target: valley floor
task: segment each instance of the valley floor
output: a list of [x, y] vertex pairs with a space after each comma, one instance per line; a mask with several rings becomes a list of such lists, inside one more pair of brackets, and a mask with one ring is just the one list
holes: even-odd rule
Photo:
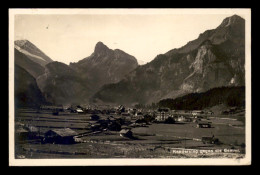
[[[15, 156], [18, 160], [22, 158], [29, 159], [79, 158], [243, 158], [245, 155], [245, 128], [243, 123], [231, 117], [221, 118], [217, 116], [212, 116], [209, 120], [212, 124], [212, 128], [197, 128], [195, 123], [191, 122], [185, 123], [174, 124], [152, 123], [146, 127], [136, 127], [132, 129], [135, 140], [120, 136], [119, 132], [115, 131], [107, 131], [85, 134], [89, 132], [85, 127], [90, 123], [94, 123], [90, 119], [90, 114], [74, 114], [66, 112], [54, 117], [51, 112], [45, 111], [38, 112], [31, 109], [23, 109], [18, 111], [15, 120], [16, 124], [25, 124], [34, 126], [40, 129], [41, 136], [47, 131], [51, 129], [68, 127], [72, 129], [80, 134], [83, 133], [81, 138], [84, 142], [73, 144], [50, 144], [48, 143], [42, 144], [39, 139], [25, 140], [16, 138], [15, 147]], [[201, 142], [201, 138], [205, 136], [213, 136], [220, 140], [221, 144], [210, 144]], [[108, 117], [104, 115], [103, 118]]]

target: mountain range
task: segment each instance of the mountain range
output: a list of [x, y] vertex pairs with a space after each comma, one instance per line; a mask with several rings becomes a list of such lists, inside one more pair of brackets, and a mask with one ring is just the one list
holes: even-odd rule
[[70, 65], [55, 61], [50, 58], [28, 40], [19, 40], [15, 42], [15, 64], [22, 68], [35, 78], [36, 83], [42, 94], [47, 101], [54, 104], [88, 103], [89, 98], [101, 87], [105, 84], [115, 83], [120, 81], [123, 77], [138, 66], [136, 58], [118, 49], [113, 50], [109, 48], [101, 42], [97, 43], [92, 54], [76, 63], [70, 63]]
[[[150, 104], [168, 98], [176, 98], [189, 93], [199, 92], [203, 92], [216, 87], [225, 86], [245, 86], [245, 20], [237, 15], [234, 15], [225, 19], [216, 29], [208, 30], [199, 35], [199, 37], [180, 48], [171, 50], [163, 54], [158, 55], [149, 63], [142, 65], [138, 65], [137, 59], [121, 50], [117, 49], [113, 50], [109, 48], [101, 42], [97, 43], [91, 55], [75, 63], [65, 64], [60, 62], [54, 61], [29, 41], [25, 40], [21, 40], [15, 41], [15, 65], [28, 73], [33, 79], [26, 76], [32, 83], [34, 80], [37, 86], [30, 86], [40, 90], [39, 99], [43, 96], [46, 101], [56, 104], [87, 103], [99, 103], [132, 105], [137, 104]], [[23, 93], [18, 87], [19, 94]]]
[[223, 21], [216, 29], [208, 30], [201, 34], [200, 34], [198, 38], [188, 43], [184, 46], [180, 48], [171, 50], [164, 54], [160, 54], [150, 62], [137, 68], [124, 77], [124, 79], [117, 83], [105, 85], [93, 96], [92, 101], [98, 103], [110, 103], [131, 105], [139, 103], [144, 104], [148, 104], [159, 101], [166, 98], [175, 98], [193, 92], [203, 92], [215, 87], [224, 86], [241, 86], [245, 85], [245, 70], [244, 66], [245, 62], [245, 20], [237, 15], [234, 15], [223, 20]]

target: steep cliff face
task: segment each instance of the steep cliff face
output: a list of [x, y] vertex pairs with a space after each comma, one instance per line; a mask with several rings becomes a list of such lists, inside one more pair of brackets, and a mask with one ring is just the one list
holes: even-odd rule
[[[228, 59], [224, 59], [220, 56], [215, 53], [217, 45], [212, 45], [209, 40], [208, 42], [199, 47], [195, 60], [190, 66], [193, 71], [189, 76], [184, 79], [181, 89], [193, 92], [199, 92], [207, 90], [216, 87], [232, 85], [244, 85], [243, 80], [244, 82], [244, 76], [239, 77], [237, 76], [240, 72], [244, 72], [243, 65], [237, 60]], [[237, 69], [238, 66], [242, 69]]]
[[244, 19], [236, 15], [235, 15], [225, 19], [216, 29], [206, 31], [199, 35], [198, 39], [190, 42], [178, 49], [171, 50], [164, 54], [158, 55], [154, 60], [147, 64], [139, 67], [126, 76], [123, 80], [118, 83], [104, 86], [92, 98], [94, 102], [104, 102], [132, 104], [139, 103], [149, 103], [156, 102], [165, 98], [173, 98], [192, 92], [201, 92], [215, 87], [224, 86], [243, 86], [245, 83], [245, 70], [244, 66], [245, 62], [245, 23]]
[[95, 47], [94, 52], [92, 55], [76, 63], [71, 63], [70, 66], [72, 68], [81, 75], [81, 77], [90, 83], [93, 91], [97, 91], [102, 85], [106, 84], [119, 82], [126, 74], [135, 69], [138, 65], [137, 60], [132, 56], [128, 54], [121, 50], [117, 49], [113, 50], [109, 48], [101, 42], [98, 42]]

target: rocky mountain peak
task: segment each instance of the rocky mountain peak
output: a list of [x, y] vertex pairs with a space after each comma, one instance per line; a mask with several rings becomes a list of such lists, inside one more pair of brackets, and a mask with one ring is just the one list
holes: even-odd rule
[[225, 18], [222, 23], [221, 23], [219, 27], [227, 27], [231, 25], [234, 25], [244, 23], [245, 21], [243, 18], [237, 15], [233, 15], [233, 16]]
[[24, 39], [26, 40], [17, 40], [13, 43], [15, 43], [15, 49], [29, 57], [31, 60], [43, 66], [44, 66], [48, 63], [52, 62], [53, 60], [44, 53], [41, 50], [28, 40]]
[[98, 42], [95, 47], [94, 52], [90, 56], [83, 59], [76, 63], [70, 64], [70, 67], [78, 73], [82, 79], [90, 85], [89, 94], [93, 95], [101, 87], [106, 84], [116, 83], [123, 79], [125, 75], [134, 70], [138, 65], [138, 63], [135, 57], [119, 49], [115, 49], [113, 50], [109, 48], [104, 44], [102, 42]]
[[20, 47], [21, 47], [27, 43], [31, 43], [27, 40], [16, 40], [15, 43], [15, 45], [19, 46]]
[[106, 45], [99, 41], [96, 45], [95, 48], [94, 53], [102, 53], [106, 52], [110, 50]]
[[19, 48], [28, 49], [33, 49], [38, 51], [36, 52], [41, 52], [39, 50], [33, 43], [26, 39], [22, 40], [17, 40], [15, 41], [15, 45], [21, 47]]

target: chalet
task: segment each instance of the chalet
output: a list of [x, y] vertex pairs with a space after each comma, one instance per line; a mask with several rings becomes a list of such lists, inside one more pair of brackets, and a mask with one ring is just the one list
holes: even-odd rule
[[209, 123], [198, 123], [197, 126], [197, 128], [211, 128], [211, 124]]
[[197, 110], [196, 111], [192, 111], [192, 115], [199, 115], [205, 113], [203, 111]]
[[78, 108], [76, 109], [77, 113], [81, 114], [85, 112], [81, 109], [83, 108]]
[[119, 132], [121, 137], [125, 137], [132, 138], [133, 136], [132, 131], [129, 129], [123, 129]]
[[165, 121], [168, 117], [167, 113], [163, 112], [159, 112], [158, 114], [157, 112], [156, 121]]
[[133, 108], [134, 109], [130, 108], [129, 107], [128, 113], [133, 114], [131, 115], [135, 115], [137, 111], [137, 109]]
[[75, 143], [74, 137], [78, 135], [78, 133], [73, 130], [72, 130], [69, 128], [66, 128], [62, 129], [55, 129], [47, 131], [44, 136], [43, 141], [45, 143], [53, 143], [64, 144], [68, 144]]
[[79, 105], [72, 105], [68, 108], [67, 109], [68, 111], [69, 109], [71, 113], [83, 113], [83, 109], [85, 109]]
[[159, 108], [157, 111], [156, 121], [165, 121], [169, 116], [170, 118], [170, 112], [169, 108]]
[[117, 108], [117, 112], [120, 113], [125, 112], [125, 107], [122, 105], [121, 105]]

